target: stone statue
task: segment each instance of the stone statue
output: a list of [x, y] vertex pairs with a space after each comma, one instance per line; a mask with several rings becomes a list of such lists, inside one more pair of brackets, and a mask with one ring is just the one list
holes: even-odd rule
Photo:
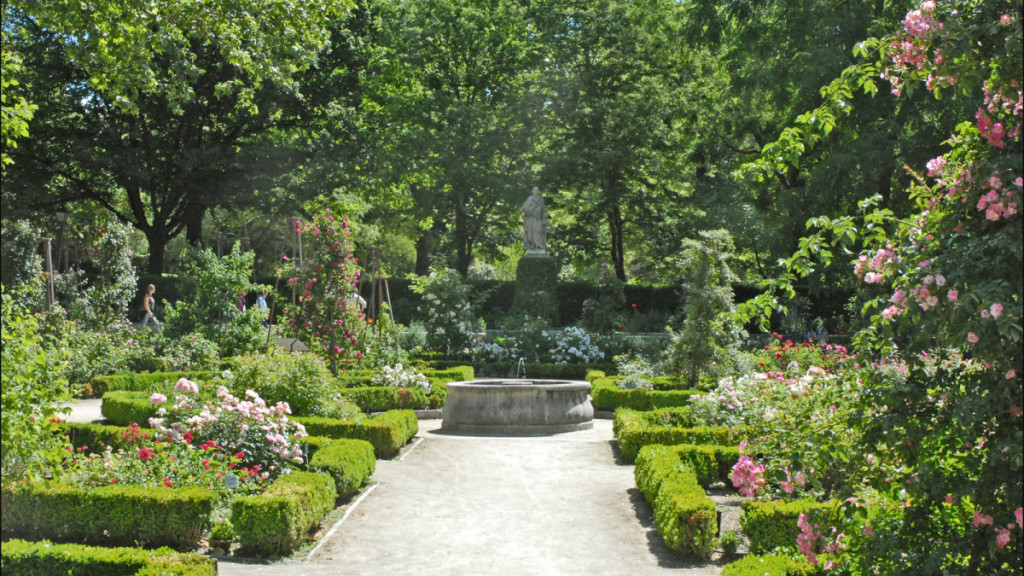
[[544, 199], [540, 194], [538, 188], [534, 187], [531, 194], [522, 205], [524, 226], [524, 245], [528, 255], [546, 255], [547, 216]]

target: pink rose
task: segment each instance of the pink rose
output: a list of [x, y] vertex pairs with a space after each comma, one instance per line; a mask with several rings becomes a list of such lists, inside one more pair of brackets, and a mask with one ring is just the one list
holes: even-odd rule
[[967, 336], [967, 339], [970, 343], [975, 344], [979, 342], [979, 338], [975, 333], [971, 332], [969, 332]]
[[999, 548], [1003, 548], [1008, 545], [1011, 539], [1010, 531], [1004, 528], [998, 532], [996, 539], [997, 544]]
[[1002, 315], [1003, 311], [1002, 305], [998, 303], [995, 303], [990, 306], [989, 311], [993, 318], [998, 318]]

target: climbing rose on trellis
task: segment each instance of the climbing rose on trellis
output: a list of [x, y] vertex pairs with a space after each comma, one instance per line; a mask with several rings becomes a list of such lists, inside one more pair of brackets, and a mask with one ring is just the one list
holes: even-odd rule
[[360, 273], [350, 240], [351, 232], [346, 218], [336, 219], [328, 210], [308, 224], [296, 221], [296, 233], [312, 241], [311, 259], [302, 268], [290, 267], [288, 284], [298, 293], [297, 305], [290, 307], [288, 324], [293, 332], [310, 347], [311, 351], [325, 358], [329, 364], [333, 373], [337, 374], [343, 362], [352, 359], [360, 360], [362, 356], [361, 337], [365, 327], [365, 320], [357, 293], [357, 284]]

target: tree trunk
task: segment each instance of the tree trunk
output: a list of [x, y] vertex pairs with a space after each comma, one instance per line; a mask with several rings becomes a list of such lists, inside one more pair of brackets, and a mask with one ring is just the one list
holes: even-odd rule
[[185, 215], [186, 239], [187, 243], [192, 246], [202, 246], [203, 220], [205, 215], [206, 207], [199, 204], [194, 204], [190, 206]]
[[148, 274], [157, 275], [163, 274], [164, 270], [166, 248], [168, 241], [166, 231], [161, 227], [153, 226], [148, 227], [144, 230], [149, 245]]
[[455, 227], [454, 232], [456, 247], [456, 270], [464, 279], [468, 274], [468, 270], [472, 260], [472, 236], [469, 230], [468, 216], [465, 211], [465, 207], [460, 201], [455, 208]]
[[420, 276], [424, 276], [430, 274], [432, 238], [432, 230], [422, 230], [416, 244], [416, 256], [415, 273]]
[[616, 276], [621, 281], [626, 281], [626, 275], [624, 266], [623, 225], [621, 208], [616, 200], [609, 209], [608, 214], [608, 221], [611, 240], [611, 257]]

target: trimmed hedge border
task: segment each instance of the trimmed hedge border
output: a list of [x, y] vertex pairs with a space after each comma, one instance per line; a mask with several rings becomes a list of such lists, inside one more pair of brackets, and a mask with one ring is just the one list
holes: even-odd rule
[[171, 489], [166, 487], [106, 486], [87, 490], [58, 482], [5, 485], [0, 488], [2, 529], [5, 536], [106, 545], [140, 545], [150, 547], [169, 546], [179, 549], [191, 549], [198, 545], [204, 524], [209, 522], [214, 498], [214, 492], [200, 488]]
[[118, 426], [128, 426], [133, 423], [137, 423], [141, 426], [148, 426], [149, 419], [157, 414], [158, 407], [149, 401], [147, 393], [134, 391], [111, 391], [103, 395], [101, 406], [101, 414], [107, 420]]
[[644, 447], [637, 456], [635, 474], [637, 486], [653, 507], [656, 525], [666, 544], [672, 549], [685, 555], [703, 559], [709, 558], [715, 548], [718, 529], [717, 508], [698, 482], [697, 476], [689, 465], [681, 461], [678, 453], [667, 446], [656, 445]]
[[[120, 449], [126, 449], [124, 435], [130, 429], [125, 426], [108, 425], [88, 423], [61, 422], [57, 427], [62, 433], [69, 437], [72, 447], [76, 449], [86, 446], [90, 453], [101, 453], [104, 446], [110, 446], [115, 452]], [[139, 433], [148, 434], [151, 439], [155, 437], [155, 429], [139, 427]]]
[[[525, 363], [524, 367], [528, 378], [584, 380], [589, 371], [596, 370], [603, 370], [609, 372], [614, 372], [615, 364], [571, 364]], [[438, 360], [431, 363], [440, 368], [467, 367], [472, 369], [476, 377], [495, 377], [500, 378], [517, 377], [518, 363], [514, 362], [467, 362], [463, 360]], [[458, 379], [464, 381], [473, 380], [474, 377]]]
[[165, 547], [154, 550], [120, 547], [111, 548], [87, 546], [78, 544], [54, 544], [48, 541], [30, 542], [13, 538], [3, 543], [0, 567], [4, 574], [16, 574], [20, 576], [66, 576], [71, 573], [77, 576], [150, 576], [155, 575], [194, 576], [217, 576], [217, 561], [195, 553], [179, 553]]
[[376, 461], [373, 446], [365, 440], [351, 439], [332, 439], [323, 444], [309, 459], [309, 468], [330, 474], [335, 482], [336, 494], [339, 499], [355, 493], [362, 487], [375, 470]]
[[322, 436], [335, 439], [346, 438], [365, 440], [371, 443], [377, 458], [391, 458], [418, 432], [418, 420], [413, 410], [392, 410], [375, 417], [361, 420], [341, 420], [322, 417], [293, 417], [292, 420], [301, 423], [311, 436]]
[[685, 425], [693, 423], [686, 408], [641, 412], [625, 409], [616, 410], [613, 426], [613, 430], [622, 456], [630, 461], [634, 460], [642, 447], [649, 445], [707, 444], [726, 447], [738, 446], [743, 437], [743, 430], [736, 428], [694, 427]]
[[211, 371], [175, 371], [173, 372], [132, 373], [97, 376], [93, 377], [88, 384], [90, 389], [86, 395], [101, 397], [109, 391], [163, 392], [165, 388], [170, 389], [182, 377], [192, 380], [198, 380], [205, 381], [219, 376], [221, 372]]
[[330, 474], [319, 472], [293, 472], [279, 478], [260, 495], [238, 497], [231, 502], [232, 528], [243, 553], [259, 556], [287, 555], [300, 546], [309, 532], [333, 509], [337, 494], [334, 480]]
[[744, 500], [741, 504], [742, 511], [741, 526], [750, 543], [750, 553], [755, 554], [764, 554], [778, 547], [795, 548], [800, 530], [797, 525], [800, 514], [813, 515], [812, 521], [822, 526], [838, 526], [840, 518], [840, 502], [832, 501], [822, 503], [809, 500], [763, 501]]
[[[592, 380], [592, 389], [591, 393], [595, 410], [613, 411], [619, 408], [623, 408], [641, 411], [647, 411], [660, 408], [679, 407], [685, 407], [690, 405], [692, 395], [702, 395], [706, 393], [699, 390], [659, 389], [652, 390], [636, 389], [620, 389], [616, 383], [620, 378], [614, 377], [605, 377]], [[655, 387], [675, 387], [677, 383], [666, 381], [659, 382], [655, 381]]]
[[819, 568], [811, 564], [802, 556], [791, 557], [780, 555], [761, 555], [751, 554], [735, 562], [726, 565], [721, 572], [721, 576], [812, 576], [823, 573]]

